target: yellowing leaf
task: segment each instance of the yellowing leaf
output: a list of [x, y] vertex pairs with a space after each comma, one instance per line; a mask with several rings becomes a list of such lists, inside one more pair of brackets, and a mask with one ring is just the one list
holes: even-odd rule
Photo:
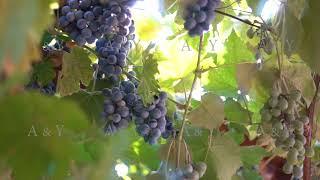
[[311, 71], [307, 65], [300, 63], [294, 63], [296, 64], [290, 63], [286, 63], [283, 69], [283, 75], [284, 75], [290, 89], [298, 89], [301, 91], [304, 98], [308, 104], [310, 104], [314, 96], [314, 94], [316, 89], [312, 76]]
[[242, 91], [240, 92], [248, 93], [252, 85], [253, 78], [254, 78], [257, 71], [257, 65], [253, 63], [245, 63], [241, 64], [238, 64], [236, 67], [236, 77], [239, 89]]
[[189, 121], [191, 121], [193, 125], [204, 128], [211, 129], [218, 128], [222, 123], [224, 119], [224, 104], [220, 97], [216, 95], [211, 93], [208, 93], [202, 96], [202, 98], [201, 105], [194, 110], [189, 113], [188, 116]]
[[81, 48], [77, 47], [75, 47], [70, 54], [68, 53], [65, 54], [63, 60], [62, 69], [62, 73], [59, 78], [58, 80], [58, 84], [57, 89], [61, 96], [65, 96], [70, 95], [80, 90], [80, 82], [85, 85], [89, 85], [90, 82], [92, 78], [93, 71], [91, 67], [90, 68], [91, 61], [89, 57], [89, 52]]
[[29, 60], [34, 58], [33, 51], [29, 51], [30, 47], [28, 43], [28, 38], [32, 35], [33, 41], [39, 42], [41, 36], [43, 31], [51, 22], [52, 13], [50, 13], [49, 4], [54, 0], [21, 0], [17, 1], [11, 0], [1, 0], [0, 5], [0, 62], [6, 57], [13, 60], [14, 62], [18, 62], [23, 60], [29, 63]]
[[[240, 152], [240, 147], [230, 138], [231, 137], [218, 135], [219, 136], [214, 137], [212, 141], [212, 145], [210, 149], [211, 150], [208, 157], [208, 161], [213, 164], [214, 168], [212, 170], [215, 171], [218, 180], [231, 180], [232, 177], [236, 172], [241, 165]], [[207, 169], [207, 171], [212, 171], [210, 170], [212, 169]]]

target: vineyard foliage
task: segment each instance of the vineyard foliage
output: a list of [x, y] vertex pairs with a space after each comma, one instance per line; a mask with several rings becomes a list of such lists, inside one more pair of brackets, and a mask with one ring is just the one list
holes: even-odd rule
[[[83, 45], [91, 39], [72, 38], [66, 27], [61, 28], [60, 10], [67, 1], [61, 0], [0, 0], [0, 179], [34, 180], [43, 178], [54, 179], [120, 179], [116, 165], [125, 164], [128, 169], [128, 173], [120, 175], [122, 179], [164, 179], [168, 169], [182, 167], [191, 163], [206, 162], [206, 170], [201, 179], [218, 180], [291, 179], [281, 171], [288, 152], [281, 147], [273, 136], [274, 123], [266, 123], [262, 108], [268, 108], [275, 88], [281, 90], [280, 99], [289, 97], [289, 92], [300, 91], [302, 96], [296, 101], [298, 109], [295, 115], [308, 117], [308, 121], [301, 126], [305, 141], [306, 156], [296, 168], [300, 167], [305, 180], [309, 177], [320, 178], [320, 130], [320, 50], [320, 23], [320, 0], [223, 0], [215, 10], [207, 30], [199, 31], [185, 30], [195, 24], [185, 24], [187, 7], [198, 0], [149, 0], [159, 5], [159, 10], [148, 7], [144, 10], [137, 6], [130, 6], [131, 18], [127, 30], [135, 26], [135, 36], [130, 32], [124, 38], [132, 43], [131, 47], [122, 42], [123, 52], [116, 54], [119, 64], [111, 63], [110, 55], [102, 58], [103, 48], [94, 43]], [[285, 124], [288, 115], [284, 110], [279, 113], [281, 123]], [[149, 126], [158, 126], [150, 130], [138, 121], [147, 122]], [[121, 53], [125, 55], [125, 64], [119, 63]], [[98, 3], [107, 3], [114, 0], [102, 0]], [[121, 96], [122, 104], [118, 103], [117, 96]], [[149, 113], [141, 121], [142, 113]], [[106, 65], [101, 63], [106, 59], [110, 62]], [[149, 110], [143, 112], [138, 106]], [[112, 117], [114, 122], [104, 120]], [[134, 84], [132, 88], [125, 81]], [[143, 5], [143, 0], [135, 3]], [[167, 123], [161, 129], [161, 123]], [[162, 111], [156, 112], [155, 107]]]

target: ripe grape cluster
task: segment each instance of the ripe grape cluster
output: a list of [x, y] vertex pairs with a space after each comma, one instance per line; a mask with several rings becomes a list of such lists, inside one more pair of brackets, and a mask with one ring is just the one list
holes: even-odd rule
[[111, 89], [106, 88], [102, 91], [106, 98], [104, 104], [104, 109], [103, 116], [106, 122], [105, 131], [108, 134], [112, 134], [118, 131], [119, 129], [127, 127], [133, 118], [135, 123], [138, 134], [144, 137], [145, 141], [151, 144], [156, 144], [158, 140], [161, 136], [161, 134], [163, 138], [169, 138], [173, 134], [174, 130], [173, 124], [170, 120], [166, 118], [167, 111], [166, 106], [167, 94], [164, 92], [160, 92], [158, 96], [154, 96], [154, 101], [148, 105], [144, 105], [141, 98], [137, 93], [136, 85], [129, 80], [121, 82], [119, 87], [114, 87]]
[[292, 91], [288, 94], [281, 94], [278, 90], [274, 89], [270, 98], [261, 111], [262, 121], [263, 123], [272, 124], [272, 130], [271, 137], [275, 139], [275, 143], [276, 147], [281, 149], [287, 152], [286, 162], [283, 167], [284, 173], [288, 174], [292, 174], [294, 178], [299, 179], [303, 176], [302, 166], [305, 156], [309, 157], [313, 155], [313, 150], [309, 147], [305, 149], [306, 139], [304, 133], [304, 125], [309, 124], [309, 117], [302, 112], [298, 112], [297, 107], [298, 103], [301, 98], [301, 92], [297, 90]]
[[199, 163], [192, 164], [188, 164], [182, 168], [178, 168], [173, 171], [170, 171], [169, 174], [169, 180], [179, 180], [183, 179], [188, 180], [197, 180], [199, 179], [205, 174], [207, 167], [206, 163], [202, 162], [197, 162]]
[[75, 40], [77, 44], [81, 46], [87, 43], [91, 44], [104, 35], [110, 33], [113, 29], [115, 24], [121, 23], [124, 24], [130, 24], [131, 22], [130, 18], [127, 17], [128, 13], [124, 13], [122, 9], [133, 5], [136, 0], [124, 0], [120, 1], [112, 0], [103, 2], [99, 0], [67, 0], [67, 4], [59, 9], [59, 15], [58, 26], [64, 31], [69, 34], [71, 38]]
[[55, 94], [56, 92], [56, 84], [54, 82], [50, 82], [50, 83], [44, 86], [41, 86], [37, 81], [34, 81], [30, 82], [27, 86], [26, 84], [26, 89], [29, 90], [39, 90], [40, 93], [51, 96]]
[[185, 29], [188, 30], [189, 35], [192, 37], [199, 35], [202, 35], [204, 31], [208, 31], [210, 27], [210, 25], [214, 19], [216, 15], [215, 13], [215, 9], [220, 5], [221, 1], [222, 0], [198, 0], [197, 2], [189, 5], [185, 10], [184, 17], [183, 17], [185, 21], [184, 26]]
[[136, 104], [133, 109], [133, 113], [135, 116], [135, 123], [137, 126], [137, 131], [145, 140], [147, 142], [150, 144], [156, 144], [161, 135], [166, 132], [166, 125], [167, 121], [166, 118], [167, 110], [166, 106], [167, 94], [164, 92], [160, 92], [159, 95], [154, 97], [154, 101], [149, 105], [146, 107], [140, 99]]
[[105, 132], [109, 134], [112, 134], [118, 131], [118, 129], [125, 128], [128, 126], [132, 119], [132, 109], [136, 104], [138, 100], [138, 97], [136, 93], [136, 88], [132, 82], [130, 81], [122, 81], [120, 85], [120, 87], [114, 87], [111, 89], [107, 88], [103, 90], [103, 93], [106, 98], [104, 104], [104, 111], [103, 115], [105, 118], [107, 123], [105, 127]]

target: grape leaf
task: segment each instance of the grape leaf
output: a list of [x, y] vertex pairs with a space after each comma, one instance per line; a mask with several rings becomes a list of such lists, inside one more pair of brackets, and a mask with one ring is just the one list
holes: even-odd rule
[[194, 73], [191, 73], [187, 75], [179, 80], [178, 82], [174, 87], [175, 92], [179, 92], [183, 93], [187, 91], [188, 91], [188, 88], [189, 90], [191, 86], [194, 78]]
[[228, 98], [224, 103], [224, 107], [225, 115], [228, 121], [241, 124], [249, 124], [250, 122], [249, 112], [252, 116], [252, 112], [250, 112], [242, 107], [240, 103], [235, 101], [231, 98]]
[[[29, 51], [32, 43], [35, 47], [40, 39], [43, 31], [51, 22], [52, 13], [50, 13], [49, 4], [54, 0], [35, 0], [31, 1], [27, 0], [20, 0], [18, 5], [16, 1], [8, 0], [2, 0], [0, 4], [0, 26], [5, 28], [0, 28], [0, 61], [7, 57], [14, 62], [19, 62], [25, 59], [25, 62], [29, 62], [34, 57], [36, 57], [32, 54], [36, 52]], [[11, 12], [15, 12], [14, 14]]]
[[255, 58], [253, 53], [252, 52], [247, 46], [245, 42], [238, 36], [234, 29], [233, 29], [231, 33], [225, 43], [225, 47], [226, 49], [224, 54], [223, 57], [226, 64], [236, 63], [240, 62], [239, 63], [246, 61], [254, 61]]
[[304, 17], [303, 17], [301, 21], [303, 26], [304, 31], [307, 32], [304, 35], [301, 47], [299, 49], [299, 53], [303, 60], [309, 65], [312, 70], [318, 73], [320, 73], [320, 63], [319, 59], [320, 55], [319, 46], [320, 48], [320, 43], [319, 39], [320, 39], [319, 33], [320, 29], [320, 25], [316, 23], [313, 23], [317, 21], [317, 17], [320, 17], [320, 1], [316, 0], [310, 0], [308, 6], [309, 8]]
[[47, 85], [48, 84], [55, 78], [55, 74], [54, 67], [52, 62], [48, 60], [45, 60], [41, 62], [35, 65], [34, 65], [33, 69], [33, 73], [32, 78], [33, 80], [38, 82], [43, 86]]
[[237, 88], [237, 83], [235, 77], [235, 68], [233, 67], [220, 67], [222, 68], [213, 69], [209, 71], [209, 73], [208, 77], [209, 81], [204, 87], [207, 91], [211, 91], [219, 95], [224, 96], [231, 97], [235, 97], [237, 94], [238, 86]]
[[1, 159], [5, 158], [14, 170], [16, 179], [24, 179], [29, 180], [40, 179], [50, 163], [56, 164], [53, 176], [54, 179], [63, 179], [74, 151], [73, 138], [76, 134], [86, 130], [88, 125], [86, 117], [77, 106], [73, 103], [57, 99], [58, 98], [43, 96], [39, 94], [30, 93], [11, 96], [5, 96], [0, 101], [0, 111], [3, 122], [0, 128], [0, 155]]
[[211, 130], [215, 128], [218, 128], [222, 123], [224, 119], [225, 114], [224, 113], [224, 106], [223, 102], [220, 97], [216, 95], [211, 93], [206, 93], [208, 94], [203, 95], [201, 99], [201, 105], [195, 109], [190, 112], [187, 117], [190, 122], [194, 125], [199, 127], [206, 128]]
[[241, 147], [240, 154], [241, 159], [244, 165], [249, 168], [255, 165], [259, 165], [260, 161], [265, 157], [269, 155], [265, 149], [261, 147], [257, 146], [249, 146], [245, 147]]
[[90, 68], [91, 61], [89, 57], [89, 52], [81, 48], [77, 47], [73, 48], [75, 49], [72, 49], [71, 53], [67, 53], [64, 55], [62, 67], [62, 72], [58, 80], [57, 90], [60, 94], [61, 96], [65, 96], [70, 95], [80, 90], [80, 82], [85, 85], [89, 84], [92, 78], [93, 71], [91, 67]]
[[205, 85], [205, 89], [213, 92], [219, 95], [228, 96], [232, 97], [236, 96], [238, 88], [236, 78], [236, 69], [235, 67], [237, 63], [241, 63], [250, 60], [254, 61], [254, 56], [252, 52], [248, 49], [245, 43], [239, 37], [233, 29], [227, 40], [225, 44], [226, 49], [223, 55], [223, 59], [219, 59], [220, 58], [218, 55], [218, 61], [220, 64], [218, 65], [229, 64], [231, 65], [227, 66], [215, 68], [209, 71], [209, 83]]
[[[240, 148], [230, 137], [221, 135], [216, 135], [213, 139], [212, 145], [209, 152], [208, 161], [214, 165], [213, 169], [212, 170], [216, 173], [217, 179], [222, 180], [231, 180], [232, 176], [236, 173], [237, 169], [241, 166], [240, 152]], [[207, 169], [207, 171], [212, 171], [210, 170], [212, 169]], [[204, 179], [205, 177], [209, 178], [205, 174]]]
[[242, 64], [238, 64], [236, 67], [236, 75], [237, 83], [239, 87], [240, 90], [245, 94], [247, 94], [251, 88], [253, 79], [254, 79], [255, 75], [258, 70], [257, 68], [257, 64], [251, 63], [244, 63]]
[[283, 75], [284, 75], [289, 87], [289, 89], [299, 89], [302, 93], [302, 94], [308, 105], [310, 104], [314, 96], [316, 89], [313, 79], [311, 70], [309, 69], [307, 65], [300, 63], [292, 63], [284, 62]]
[[81, 91], [76, 93], [75, 93], [70, 96], [67, 96], [66, 99], [72, 100], [78, 104], [87, 115], [88, 119], [90, 119], [92, 122], [96, 122], [100, 126], [101, 114], [103, 111], [103, 106], [104, 96], [101, 94], [85, 92], [86, 91]]
[[143, 67], [142, 71], [137, 73], [138, 78], [140, 81], [138, 89], [138, 93], [141, 97], [144, 103], [144, 104], [148, 104], [152, 102], [154, 98], [154, 93], [159, 91], [160, 86], [159, 88], [158, 82], [155, 77], [155, 75], [159, 73], [157, 59], [154, 58], [152, 54], [151, 54], [142, 59], [143, 63]]

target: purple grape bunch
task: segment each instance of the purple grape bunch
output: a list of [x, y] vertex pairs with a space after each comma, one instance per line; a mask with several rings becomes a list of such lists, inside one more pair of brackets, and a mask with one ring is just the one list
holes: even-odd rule
[[[92, 44], [98, 39], [109, 33], [114, 30], [116, 24], [126, 25], [131, 24], [131, 15], [129, 11], [129, 7], [133, 5], [136, 0], [124, 0], [120, 1], [114, 0], [105, 1], [106, 3], [102, 3], [104, 1], [98, 0], [67, 0], [67, 2], [64, 6], [59, 9], [59, 14], [58, 26], [72, 38], [79, 46], [83, 46], [87, 43]], [[119, 31], [128, 31], [130, 30], [119, 28]]]
[[144, 137], [145, 141], [152, 145], [157, 143], [158, 140], [165, 131], [166, 133], [166, 125], [167, 121], [166, 118], [167, 110], [166, 106], [167, 94], [164, 92], [160, 92], [159, 95], [154, 97], [154, 101], [149, 105], [145, 107], [140, 99], [136, 104], [133, 109], [133, 113], [135, 117], [136, 130], [140, 136]]
[[221, 0], [197, 0], [196, 3], [190, 4], [185, 10], [184, 17], [183, 17], [185, 22], [184, 24], [184, 28], [189, 31], [188, 32], [188, 33], [191, 37], [198, 36], [202, 35], [204, 31], [208, 31], [210, 27], [210, 25], [216, 16], [215, 9], [220, 6]]
[[41, 93], [49, 96], [53, 96], [56, 92], [56, 84], [53, 82], [48, 83], [48, 84], [43, 86], [41, 85], [36, 81], [33, 81], [28, 84], [27, 84], [25, 88], [28, 90], [37, 90]]

